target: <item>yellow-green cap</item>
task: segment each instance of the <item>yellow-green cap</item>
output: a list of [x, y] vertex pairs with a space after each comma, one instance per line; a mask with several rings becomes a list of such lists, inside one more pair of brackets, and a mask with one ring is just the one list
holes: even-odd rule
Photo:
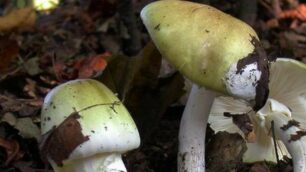
[[255, 50], [254, 40], [259, 43], [258, 37], [253, 29], [245, 23], [210, 6], [186, 1], [167, 0], [165, 1], [156, 1], [146, 6], [141, 12], [141, 17], [153, 41], [163, 56], [166, 59], [189, 79], [200, 86], [204, 86], [213, 90], [224, 93], [234, 95], [233, 93], [229, 92], [225, 83], [227, 73], [233, 64], [237, 64], [239, 60], [243, 59], [251, 55]]
[[128, 111], [120, 101], [105, 85], [98, 81], [90, 79], [79, 79], [64, 83], [56, 87], [49, 92], [44, 101], [41, 114], [41, 125], [42, 133], [47, 139], [42, 148], [45, 156], [54, 161], [59, 166], [65, 166], [65, 162], [72, 160], [90, 157], [99, 154], [117, 152], [121, 153], [138, 147], [140, 143], [140, 137], [136, 126]]

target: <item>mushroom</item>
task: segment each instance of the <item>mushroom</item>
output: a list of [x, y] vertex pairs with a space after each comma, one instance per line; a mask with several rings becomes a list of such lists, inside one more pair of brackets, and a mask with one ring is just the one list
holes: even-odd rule
[[[214, 101], [209, 118], [209, 122], [211, 126], [216, 132], [221, 131], [227, 131], [231, 133], [239, 132], [243, 137], [246, 134], [243, 132], [244, 124], [240, 125], [237, 123], [238, 119], [244, 116], [249, 118], [253, 125], [256, 138], [251, 142], [247, 143], [248, 150], [245, 153], [243, 158], [244, 162], [268, 161], [277, 162], [277, 157], [275, 156], [291, 155], [295, 172], [302, 172], [306, 171], [306, 145], [305, 138], [301, 136], [306, 134], [304, 130], [306, 127], [306, 81], [305, 77], [306, 71], [306, 65], [291, 59], [283, 59], [279, 58], [271, 65], [269, 89], [270, 91], [268, 100], [266, 103], [261, 109], [253, 111], [250, 104], [246, 101], [238, 99], [234, 99], [229, 97], [219, 97]], [[278, 149], [277, 153], [275, 152], [272, 134], [272, 130], [274, 131]], [[273, 120], [274, 127], [270, 125]], [[231, 114], [230, 116], [226, 114]]]
[[210, 107], [212, 103], [215, 94], [214, 91], [235, 97], [239, 97], [254, 103], [252, 108], [256, 109], [261, 108], [265, 103], [268, 93], [269, 66], [268, 60], [255, 32], [251, 27], [241, 21], [214, 8], [206, 5], [184, 1], [169, 0], [154, 2], [146, 6], [141, 12], [141, 17], [153, 41], [163, 56], [178, 70], [195, 84], [192, 88], [181, 122], [179, 134], [179, 144], [178, 167], [179, 171], [197, 172], [205, 170], [204, 148], [206, 125]]
[[54, 170], [58, 172], [124, 172], [126, 169], [121, 158], [121, 154], [138, 147], [140, 143], [140, 137], [136, 126], [128, 111], [113, 93], [105, 86], [101, 83], [97, 81], [89, 79], [80, 79], [67, 82], [52, 89], [45, 98], [41, 114], [41, 128], [44, 139], [42, 143], [41, 150], [43, 155], [51, 164]]

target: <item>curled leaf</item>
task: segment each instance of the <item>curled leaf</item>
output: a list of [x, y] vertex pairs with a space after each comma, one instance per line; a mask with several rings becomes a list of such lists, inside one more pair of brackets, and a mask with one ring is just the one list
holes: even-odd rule
[[[12, 71], [16, 68], [17, 58], [17, 56], [19, 52], [19, 48], [18, 44], [16, 40], [8, 39], [10, 38], [3, 36], [5, 37], [0, 37], [0, 62], [1, 60], [0, 67], [0, 78], [1, 78], [6, 75]], [[0, 19], [0, 33], [1, 31], [1, 17]]]
[[5, 149], [7, 156], [5, 163], [7, 165], [11, 163], [13, 161], [15, 161], [23, 157], [24, 154], [25, 153], [20, 150], [20, 146], [18, 142], [15, 140], [8, 140], [1, 138], [0, 139], [0, 147], [3, 147]]
[[295, 8], [295, 9], [283, 11], [279, 14], [278, 18], [283, 19], [289, 18], [294, 19], [298, 19], [304, 21], [306, 21], [306, 4], [301, 4], [299, 5]]
[[36, 21], [36, 14], [34, 10], [30, 7], [28, 7], [26, 8], [16, 9], [12, 11], [6, 15], [2, 17], [0, 17], [0, 32], [6, 32], [12, 30], [18, 29], [19, 30], [25, 30], [34, 26]]
[[108, 58], [111, 54], [108, 52], [102, 54], [90, 57], [83, 58], [74, 60], [75, 61], [65, 63], [59, 62], [54, 63], [53, 68], [54, 72], [56, 76], [59, 81], [75, 79], [80, 78], [88, 78], [95, 77], [100, 74], [102, 73], [102, 72], [105, 68], [107, 64], [106, 58]]

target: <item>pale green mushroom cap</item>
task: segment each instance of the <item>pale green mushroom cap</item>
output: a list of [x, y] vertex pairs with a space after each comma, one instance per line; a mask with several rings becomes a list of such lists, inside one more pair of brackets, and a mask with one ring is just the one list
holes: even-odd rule
[[115, 95], [105, 86], [101, 83], [97, 81], [89, 79], [80, 79], [65, 83], [53, 89], [46, 97], [42, 109], [41, 117], [42, 125], [41, 123], [42, 134], [45, 134], [53, 128], [58, 126], [70, 115], [76, 112], [81, 116], [76, 120], [80, 123], [82, 134], [89, 139], [77, 147], [70, 155], [69, 159], [76, 159], [91, 156], [98, 153], [125, 152], [137, 148], [140, 143], [140, 137], [136, 126], [128, 111]]
[[153, 41], [163, 56], [190, 80], [197, 84], [223, 93], [227, 93], [224, 82], [226, 72], [228, 72], [230, 67], [239, 60], [245, 57], [254, 51], [254, 45], [251, 43], [252, 37], [258, 39], [254, 30], [249, 26], [241, 21], [210, 6], [184, 1], [167, 0], [154, 2], [148, 5], [142, 10], [141, 15], [143, 21]]
[[[253, 143], [247, 143], [248, 149], [243, 158], [245, 162], [268, 161], [276, 162], [276, 159], [273, 141], [271, 136], [271, 132], [267, 135], [267, 129], [262, 124], [261, 120], [252, 109], [249, 103], [240, 99], [235, 99], [228, 97], [219, 97], [214, 101], [208, 121], [216, 132], [221, 131], [227, 131], [231, 133], [239, 133], [244, 136], [240, 129], [233, 123], [232, 118], [224, 116], [223, 112], [229, 112], [233, 114], [240, 114], [247, 113], [249, 116], [254, 126], [254, 131], [256, 135], [256, 141]], [[271, 64], [269, 88], [270, 89], [269, 98], [278, 101], [289, 109], [292, 118], [300, 123], [300, 127], [305, 129], [306, 127], [306, 65], [300, 62], [290, 59], [280, 58]], [[280, 157], [284, 155], [290, 156], [282, 141], [277, 141], [278, 152]]]

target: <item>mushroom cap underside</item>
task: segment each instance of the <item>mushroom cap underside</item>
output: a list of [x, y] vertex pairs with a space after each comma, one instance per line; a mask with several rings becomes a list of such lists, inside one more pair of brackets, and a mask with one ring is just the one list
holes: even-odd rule
[[[216, 132], [221, 131], [227, 131], [231, 133], [237, 133], [244, 134], [234, 123], [231, 117], [224, 116], [224, 112], [228, 112], [233, 115], [248, 114], [254, 125], [254, 131], [256, 135], [257, 142], [253, 143], [247, 143], [248, 149], [244, 156], [244, 161], [248, 162], [263, 161], [263, 160], [276, 162], [276, 160], [272, 137], [267, 135], [265, 129], [260, 126], [260, 120], [255, 115], [249, 103], [243, 100], [230, 97], [219, 97], [214, 100], [209, 119], [211, 126]], [[306, 127], [306, 79], [306, 65], [298, 61], [284, 58], [278, 58], [276, 61], [271, 63], [270, 80], [269, 86], [270, 90], [269, 98], [276, 100], [290, 109], [292, 118], [300, 123], [300, 127], [305, 129]], [[281, 141], [277, 141], [280, 157], [284, 155], [290, 155]]]

